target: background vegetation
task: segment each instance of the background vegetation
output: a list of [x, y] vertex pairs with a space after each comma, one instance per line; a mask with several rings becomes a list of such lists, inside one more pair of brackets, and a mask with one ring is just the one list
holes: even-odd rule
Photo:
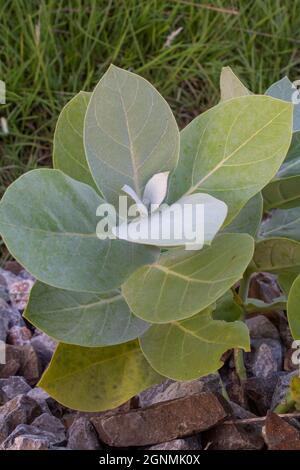
[[292, 81], [300, 76], [300, 1], [278, 0], [225, 1], [155, 0], [0, 0], [0, 78], [6, 82], [7, 92], [7, 105], [1, 106], [0, 147], [0, 196], [9, 184], [21, 174], [38, 166], [51, 164], [51, 149], [53, 133], [57, 117], [63, 105], [80, 89], [90, 91], [110, 63], [135, 71], [151, 81], [171, 105], [182, 127], [195, 116], [218, 101], [219, 92], [218, 83], [221, 67], [229, 64], [254, 92], [263, 92], [273, 82], [288, 73]]

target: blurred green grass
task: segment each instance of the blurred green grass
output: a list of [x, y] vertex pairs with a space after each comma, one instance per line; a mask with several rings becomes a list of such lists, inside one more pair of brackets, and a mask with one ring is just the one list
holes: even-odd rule
[[[7, 119], [9, 133], [4, 135], [0, 127], [0, 196], [10, 183], [23, 173], [40, 165], [50, 165], [53, 132], [60, 109], [79, 90], [91, 90], [111, 62], [140, 74], [151, 81], [170, 103], [181, 127], [202, 111], [216, 103], [219, 95], [218, 84], [221, 67], [229, 64], [253, 91], [262, 92], [274, 81], [288, 73], [293, 80], [300, 76], [300, 2], [285, 0], [228, 1], [220, 0], [210, 2], [191, 0], [55, 0], [43, 1], [0, 0], [0, 78], [6, 82], [7, 94], [7, 104], [0, 107], [0, 117]], [[168, 48], [165, 44], [168, 36], [179, 28], [183, 28]]]

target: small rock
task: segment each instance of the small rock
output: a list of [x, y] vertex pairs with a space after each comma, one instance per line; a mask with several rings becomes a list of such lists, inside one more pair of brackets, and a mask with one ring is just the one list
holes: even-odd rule
[[67, 448], [75, 450], [96, 450], [101, 448], [97, 435], [93, 426], [87, 418], [82, 417], [75, 420], [69, 429], [68, 434], [68, 443]]
[[200, 450], [201, 448], [200, 438], [196, 436], [194, 436], [184, 439], [177, 439], [167, 442], [149, 447], [148, 446], [148, 450], [163, 450], [167, 451], [172, 450]]
[[283, 402], [289, 390], [290, 383], [293, 377], [293, 376], [298, 375], [298, 371], [294, 371], [294, 372], [280, 374], [277, 381], [272, 398], [272, 400], [269, 408], [273, 411], [276, 407], [276, 406]]
[[203, 439], [209, 450], [261, 450], [264, 446], [264, 439], [255, 432], [249, 431], [246, 426], [239, 424], [222, 424], [204, 433]]
[[19, 274], [23, 269], [23, 268], [17, 261], [13, 260], [10, 260], [5, 263], [4, 267], [6, 271], [10, 271], [12, 273], [16, 276], [20, 275]]
[[277, 340], [271, 339], [266, 338], [261, 340], [252, 340], [252, 346], [253, 352], [245, 354], [245, 364], [253, 376], [257, 377], [261, 377], [265, 378], [277, 372], [282, 370], [283, 360], [281, 343]]
[[5, 350], [5, 364], [0, 364], [0, 378], [8, 378], [17, 374], [20, 368], [22, 359], [21, 355], [21, 351], [17, 347], [10, 345], [6, 345]]
[[19, 310], [22, 311], [24, 310], [28, 302], [31, 289], [32, 289], [34, 283], [32, 280], [28, 279], [23, 279], [10, 284], [9, 289], [9, 293], [12, 304], [14, 306]]
[[249, 329], [251, 339], [252, 338], [268, 338], [279, 339], [279, 333], [277, 329], [267, 317], [263, 315], [258, 315], [248, 319], [247, 318], [246, 323]]
[[2, 298], [0, 298], [0, 318], [6, 318], [8, 321], [8, 327], [11, 328], [16, 325], [21, 326], [25, 326], [25, 323], [20, 313], [15, 307], [9, 306], [7, 302]]
[[138, 396], [139, 400], [139, 407], [146, 407], [153, 404], [184, 397], [208, 391], [222, 393], [222, 386], [219, 374], [215, 374], [211, 374], [196, 380], [183, 382], [176, 382], [169, 380], [150, 388], [144, 391]]
[[30, 385], [35, 385], [38, 381], [40, 377], [41, 373], [41, 368], [38, 357], [34, 349], [31, 344], [27, 344], [23, 346], [14, 346], [19, 348], [21, 352], [21, 359], [22, 357], [21, 363], [20, 372], [19, 370], [20, 375], [24, 376], [27, 381]]
[[36, 436], [29, 435], [25, 435], [23, 436], [18, 436], [16, 437], [11, 445], [6, 445], [5, 448], [7, 450], [48, 450], [49, 448], [49, 444], [48, 439]]
[[11, 271], [0, 268], [0, 284], [8, 288], [9, 289], [12, 284], [18, 281], [18, 277], [12, 272]]
[[268, 273], [263, 273], [263, 272], [254, 275], [251, 279], [248, 297], [260, 299], [266, 303], [270, 303], [276, 298], [280, 297], [282, 294], [277, 282], [276, 276], [272, 275]]
[[7, 379], [0, 379], [0, 405], [1, 405], [21, 394], [25, 394], [31, 390], [31, 387], [27, 383], [23, 377], [17, 376], [12, 376]]
[[106, 418], [92, 417], [91, 422], [95, 427], [101, 441], [111, 446], [121, 447], [136, 446], [143, 446], [171, 441], [178, 438], [192, 435], [210, 428], [223, 421], [227, 417], [230, 412], [227, 402], [220, 395], [207, 392], [197, 395], [193, 395], [186, 397], [155, 404], [143, 409], [135, 409], [128, 412], [113, 415]]
[[48, 413], [44, 413], [39, 416], [32, 422], [32, 426], [33, 426], [39, 429], [47, 432], [56, 436], [56, 444], [63, 443], [66, 439], [66, 434], [64, 426], [59, 419]]
[[42, 411], [40, 407], [37, 402], [25, 395], [18, 395], [13, 399], [4, 404], [0, 409], [0, 443], [2, 443], [12, 432], [18, 424], [25, 423], [23, 424], [29, 423], [30, 424]]
[[57, 343], [51, 338], [44, 333], [40, 333], [32, 338], [31, 343], [31, 344], [35, 351], [40, 361], [43, 370], [47, 367], [50, 361], [56, 347]]
[[22, 346], [30, 343], [30, 340], [32, 335], [30, 330], [25, 326], [21, 326], [15, 325], [10, 330], [7, 339], [7, 343], [13, 345], [18, 345]]
[[31, 440], [37, 438], [43, 440], [48, 449], [52, 445], [58, 444], [58, 437], [54, 434], [50, 432], [42, 430], [32, 425], [20, 424], [14, 430], [3, 442], [1, 446], [2, 450], [10, 449], [14, 446], [16, 437], [23, 436]]
[[291, 348], [292, 344], [294, 340], [291, 334], [291, 333], [286, 315], [282, 312], [278, 312], [277, 317], [277, 322], [280, 335], [282, 341], [284, 345], [287, 349]]
[[41, 408], [44, 413], [51, 413], [49, 404], [50, 405], [54, 401], [47, 392], [38, 387], [35, 387], [28, 392], [27, 395], [28, 396], [33, 399], [39, 404]]
[[9, 330], [9, 323], [7, 318], [3, 316], [0, 316], [0, 341], [6, 342], [7, 335]]
[[266, 418], [263, 435], [269, 450], [300, 450], [300, 432], [273, 412], [269, 411]]
[[264, 416], [269, 409], [270, 409], [273, 395], [279, 377], [281, 373], [276, 373], [266, 378], [262, 377], [256, 377], [248, 378], [244, 383], [244, 389], [248, 399], [249, 403], [256, 411], [259, 415]]

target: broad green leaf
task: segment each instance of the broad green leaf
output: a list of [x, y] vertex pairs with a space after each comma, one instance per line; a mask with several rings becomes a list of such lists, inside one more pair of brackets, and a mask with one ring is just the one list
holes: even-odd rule
[[292, 176], [284, 178], [277, 178], [272, 181], [264, 188], [262, 192], [264, 200], [264, 205], [266, 210], [277, 208], [286, 209], [296, 207], [300, 205], [300, 175], [296, 176]]
[[84, 292], [77, 292], [54, 288], [37, 281], [30, 293], [30, 298], [24, 316], [27, 320], [50, 336], [60, 342], [89, 347], [97, 347], [123, 343], [136, 338], [145, 332], [149, 326], [146, 322], [133, 316], [130, 311], [121, 293], [117, 290], [101, 294], [92, 294]]
[[300, 131], [293, 133], [292, 141], [289, 150], [285, 159], [282, 165], [277, 174], [277, 178], [281, 178], [300, 175]]
[[241, 278], [253, 255], [253, 240], [248, 234], [223, 234], [216, 237], [211, 245], [196, 253], [183, 250], [172, 250], [167, 253], [163, 253], [158, 261], [152, 265], [144, 266], [131, 275], [122, 287], [122, 291], [129, 306], [135, 315], [151, 323], [165, 323], [190, 317], [210, 305], [223, 295], [231, 286]]
[[237, 304], [233, 298], [233, 294], [231, 290], [229, 290], [219, 299], [218, 299], [216, 303], [216, 307], [212, 313], [212, 318], [215, 320], [221, 320], [231, 322], [242, 319], [243, 317], [243, 310], [240, 305]]
[[271, 238], [269, 239], [259, 241], [256, 245], [252, 264], [250, 269], [254, 272], [268, 272], [276, 274], [288, 273], [292, 273], [296, 274], [300, 273], [300, 243], [296, 241], [285, 238]]
[[246, 304], [244, 304], [244, 307], [248, 314], [249, 313], [264, 313], [271, 312], [275, 310], [285, 310], [286, 308], [286, 302], [287, 300], [285, 296], [281, 296], [276, 298], [272, 301], [273, 302], [267, 303], [259, 299], [253, 298], [248, 298]]
[[96, 227], [99, 219], [96, 215], [96, 208], [105, 201], [90, 186], [72, 179], [58, 170], [41, 169], [31, 171], [21, 177], [8, 188], [0, 203], [0, 231], [5, 242], [12, 255], [31, 273], [39, 280], [58, 288], [90, 292], [101, 292], [117, 288], [134, 271], [143, 264], [153, 262], [158, 253], [156, 249], [118, 240], [100, 240], [96, 235]]
[[84, 119], [87, 107], [91, 94], [86, 92], [81, 91], [65, 105], [59, 116], [55, 130], [53, 146], [53, 167], [62, 171], [73, 178], [97, 188], [93, 179], [86, 159], [83, 142], [83, 131]]
[[273, 238], [282, 237], [289, 238], [295, 240], [300, 241], [300, 207], [290, 209], [282, 210], [276, 210], [272, 212], [271, 217], [267, 219], [262, 223], [259, 234], [259, 237], [264, 238]]
[[220, 77], [220, 81], [221, 101], [225, 101], [234, 98], [247, 95], [251, 95], [251, 93], [241, 81], [234, 73], [231, 68], [232, 67], [226, 66], [228, 67], [223, 67], [221, 73]]
[[248, 351], [250, 350], [250, 340], [247, 326], [242, 322], [229, 322], [212, 319], [210, 309], [206, 309], [188, 320], [178, 322], [176, 321], [162, 325], [152, 325], [148, 331], [140, 338], [140, 343], [142, 351], [152, 367], [159, 373], [172, 379], [177, 380], [191, 380], [208, 374], [214, 372], [220, 368], [223, 364], [220, 358], [224, 352], [231, 348], [242, 348]]
[[143, 390], [163, 380], [150, 366], [142, 354], [137, 340], [120, 345], [97, 348], [88, 348], [60, 343], [56, 350], [50, 364], [38, 385], [64, 406], [77, 410], [89, 412], [103, 411], [114, 408], [122, 404]]
[[300, 99], [298, 91], [295, 85], [290, 81], [288, 77], [285, 77], [275, 83], [269, 87], [265, 94], [288, 102], [293, 102], [294, 104], [293, 109], [294, 107], [293, 128], [294, 132], [300, 130]]
[[177, 167], [171, 178], [168, 200], [173, 203], [182, 196], [198, 192], [208, 193], [225, 202], [229, 208], [227, 223], [231, 222], [245, 204], [267, 184], [275, 175], [284, 159], [289, 147], [291, 138], [292, 105], [283, 101], [264, 96], [251, 95], [233, 99], [223, 102], [194, 119], [181, 133], [181, 146], [179, 162]]
[[290, 290], [288, 300], [288, 304], [287, 311], [289, 324], [291, 332], [295, 340], [300, 340], [300, 274], [295, 280]]
[[86, 155], [94, 178], [99, 188], [109, 202], [117, 205], [122, 186], [126, 184], [133, 188], [137, 195], [141, 199], [146, 183], [155, 173], [173, 170], [177, 164], [179, 149], [179, 133], [177, 125], [171, 110], [166, 102], [150, 83], [137, 75], [111, 65], [94, 90], [86, 113], [84, 134]]
[[284, 293], [288, 296], [289, 293], [293, 283], [297, 276], [297, 274], [296, 273], [292, 273], [286, 272], [288, 273], [280, 273], [278, 276], [278, 282], [280, 287]]
[[247, 233], [253, 237], [256, 237], [257, 232], [261, 222], [263, 211], [263, 201], [261, 193], [259, 192], [249, 200], [230, 224], [225, 227], [224, 232], [231, 233]]

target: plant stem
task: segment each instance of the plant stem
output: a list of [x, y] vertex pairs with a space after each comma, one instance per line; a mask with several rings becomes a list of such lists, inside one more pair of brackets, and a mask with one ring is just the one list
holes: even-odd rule
[[245, 380], [247, 379], [247, 374], [246, 369], [244, 363], [244, 358], [243, 351], [240, 349], [236, 348], [235, 350], [234, 348], [234, 362], [237, 375], [238, 376], [241, 383]]
[[248, 294], [250, 285], [251, 277], [251, 273], [248, 273], [247, 270], [244, 274], [243, 278], [241, 281], [239, 291], [239, 295], [244, 305], [245, 304], [247, 303]]
[[[238, 376], [241, 383], [247, 379], [247, 374], [246, 369], [244, 363], [244, 355], [242, 349], [234, 349], [234, 361], [236, 372]], [[250, 283], [251, 277], [251, 273], [246, 271], [240, 284], [239, 292], [239, 296], [241, 300], [243, 308], [247, 302], [248, 294]]]

